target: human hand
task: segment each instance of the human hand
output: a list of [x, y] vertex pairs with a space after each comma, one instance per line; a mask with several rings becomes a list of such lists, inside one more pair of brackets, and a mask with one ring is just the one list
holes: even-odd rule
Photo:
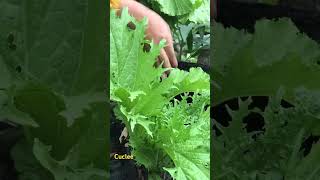
[[122, 0], [121, 3], [121, 7], [128, 7], [129, 13], [138, 20], [142, 20], [145, 17], [149, 18], [148, 19], [148, 26], [146, 31], [146, 35], [147, 39], [152, 40], [153, 40], [154, 43], [158, 44], [162, 39], [166, 39], [166, 44], [165, 48], [161, 49], [160, 55], [159, 57], [158, 64], [161, 64], [163, 61], [163, 67], [167, 68], [176, 67], [178, 66], [178, 63], [175, 54], [173, 46], [173, 40], [170, 28], [168, 24], [163, 20], [161, 16], [156, 13], [143, 5], [135, 1], [131, 0]]
[[162, 49], [161, 49], [159, 62], [157, 63], [161, 63], [163, 60], [163, 67], [167, 68], [176, 67], [177, 67], [178, 63], [176, 57], [173, 46], [173, 40], [170, 28], [168, 24], [157, 14], [153, 12], [149, 14], [148, 19], [148, 27], [146, 32], [147, 38], [154, 41], [154, 43], [159, 44], [159, 43], [162, 39], [166, 40], [166, 46]]

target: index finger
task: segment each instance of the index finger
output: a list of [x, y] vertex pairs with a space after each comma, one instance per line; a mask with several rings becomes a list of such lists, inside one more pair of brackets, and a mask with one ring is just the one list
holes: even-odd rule
[[171, 68], [172, 67], [169, 61], [169, 57], [167, 55], [166, 51], [163, 49], [161, 49], [160, 54], [160, 59], [162, 62], [159, 63], [162, 63], [163, 61], [163, 66], [165, 68]]

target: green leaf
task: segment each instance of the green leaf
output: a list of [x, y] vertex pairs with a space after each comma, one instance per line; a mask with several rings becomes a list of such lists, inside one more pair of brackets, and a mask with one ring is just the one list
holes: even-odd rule
[[66, 97], [64, 97], [64, 101], [66, 105], [66, 110], [59, 113], [67, 119], [68, 126], [71, 126], [74, 122], [77, 119], [83, 116], [84, 115], [83, 111], [87, 109], [90, 109], [90, 105], [93, 103], [101, 102], [105, 102], [106, 100], [105, 93], [86, 93], [88, 94], [83, 94], [78, 96]]
[[156, 0], [160, 5], [161, 7], [161, 11], [171, 16], [183, 15], [192, 12], [193, 8], [193, 4], [191, 0]]
[[32, 128], [26, 130], [26, 135], [32, 138], [27, 140], [33, 141], [33, 138], [38, 138], [44, 143], [52, 145], [54, 157], [58, 159], [63, 158], [71, 147], [72, 147], [79, 137], [81, 133], [81, 130], [86, 129], [86, 124], [81, 125], [84, 122], [77, 121], [72, 127], [68, 127], [66, 119], [58, 114], [65, 109], [65, 105], [62, 98], [56, 94], [49, 89], [38, 84], [26, 84], [16, 89], [15, 100], [15, 106], [19, 110], [30, 115], [39, 126], [38, 128]]
[[91, 163], [95, 167], [106, 171], [108, 166], [108, 162], [106, 158], [101, 158], [107, 151], [107, 147], [109, 143], [108, 139], [109, 131], [108, 125], [106, 121], [110, 116], [109, 112], [105, 110], [107, 106], [108, 107], [106, 102], [102, 102], [98, 103], [92, 103], [91, 108], [84, 111], [84, 116], [78, 119], [78, 121], [82, 122], [83, 126], [87, 126], [81, 132], [80, 136], [76, 144], [70, 149], [68, 156], [69, 162], [75, 167], [83, 168], [83, 167]]
[[[210, 86], [209, 75], [204, 72], [201, 68], [193, 68], [188, 72], [176, 69], [170, 69], [170, 75], [166, 78], [161, 78], [161, 76], [167, 69], [153, 67], [156, 58], [164, 46], [163, 40], [158, 46], [150, 42], [150, 51], [146, 53], [143, 49], [144, 43], [146, 43], [144, 32], [147, 25], [146, 20], [137, 21], [128, 14], [128, 10], [124, 9], [120, 17], [116, 16], [113, 10], [110, 15], [111, 27], [110, 33], [111, 41], [111, 76], [110, 83], [112, 86], [110, 90], [111, 100], [118, 104], [115, 108], [117, 118], [124, 122], [129, 132], [129, 144], [133, 149], [133, 154], [137, 163], [143, 165], [149, 169], [150, 174], [157, 174], [164, 171], [163, 167], [170, 168], [175, 168], [175, 173], [170, 174], [175, 178], [178, 176], [183, 176], [189, 179], [195, 179], [199, 177], [203, 179], [209, 179], [210, 166], [209, 162], [210, 156], [209, 142], [210, 130], [209, 125], [210, 121], [209, 110], [204, 110], [209, 103], [210, 99], [209, 92]], [[193, 99], [191, 105], [187, 101], [188, 96], [183, 96], [184, 98], [180, 104], [173, 97], [189, 92], [193, 92], [195, 97], [189, 97]], [[128, 22], [134, 23], [136, 28], [134, 30], [127, 27]], [[191, 126], [184, 125], [191, 123]], [[175, 103], [170, 102], [172, 99]], [[155, 178], [158, 176], [151, 176]]]
[[202, 0], [200, 7], [196, 8], [189, 16], [189, 20], [198, 24], [209, 26], [210, 24], [210, 0]]
[[15, 163], [15, 167], [18, 173], [18, 179], [21, 180], [44, 180], [42, 179], [50, 180], [54, 180], [54, 178], [52, 174], [42, 166], [41, 165], [34, 155], [32, 151], [32, 143], [30, 143], [24, 138], [17, 142], [17, 143], [13, 148], [11, 152], [12, 157]]
[[[209, 139], [210, 135], [210, 119], [209, 110], [205, 111], [202, 109], [205, 105], [209, 104], [209, 100], [208, 96], [195, 96], [191, 105], [187, 103], [186, 97], [179, 103], [177, 103], [164, 109], [164, 117], [161, 121], [164, 127], [159, 132], [158, 137], [163, 136], [162, 147], [168, 154], [172, 160], [175, 166], [175, 168], [168, 171], [174, 179], [210, 179], [210, 143]], [[184, 125], [190, 123], [190, 125]], [[166, 134], [165, 136], [161, 134]]]
[[[267, 179], [271, 177], [277, 178], [300, 179], [305, 177], [306, 172], [301, 169], [303, 163], [310, 154], [304, 157], [303, 153], [304, 149], [301, 149], [303, 141], [312, 134], [310, 124], [317, 125], [318, 124], [314, 119], [310, 119], [302, 107], [283, 108], [280, 104], [284, 93], [283, 89], [278, 91], [277, 95], [271, 97], [267, 106], [264, 111], [249, 107], [253, 105], [250, 98], [243, 102], [239, 100], [239, 110], [229, 110], [232, 120], [226, 128], [215, 121], [214, 123], [219, 129], [222, 135], [213, 134], [213, 147], [214, 161], [219, 163], [214, 166], [214, 176], [218, 179], [247, 178], [252, 176], [250, 175], [258, 176], [263, 179]], [[248, 133], [245, 128], [246, 124], [243, 122], [244, 118], [253, 113], [257, 114], [264, 118], [264, 126], [262, 131], [257, 131]], [[318, 170], [316, 165], [309, 168], [310, 172]], [[302, 170], [297, 172], [297, 168]], [[313, 121], [310, 123], [309, 120]]]
[[22, 112], [17, 109], [12, 105], [7, 105], [7, 106], [1, 109], [0, 112], [0, 119], [3, 120], [5, 119], [11, 122], [15, 123], [19, 125], [27, 126], [38, 127], [37, 123], [27, 114], [23, 112]]
[[315, 143], [317, 144], [313, 144], [312, 149], [309, 155], [305, 157], [299, 165], [296, 170], [297, 171], [301, 174], [309, 174], [306, 179], [311, 180], [316, 179], [320, 174], [320, 168], [319, 164], [320, 158], [319, 154], [320, 150], [320, 146], [319, 143]]
[[[310, 90], [320, 90], [319, 83], [314, 83], [320, 75], [320, 67], [316, 64], [320, 57], [320, 49], [318, 44], [305, 35], [300, 33], [290, 20], [285, 18], [274, 21], [264, 20], [257, 21], [254, 34], [250, 34], [230, 28], [224, 28], [219, 25], [214, 29], [216, 47], [214, 45], [213, 58], [213, 76], [216, 82], [221, 88], [217, 90], [214, 102], [218, 104], [233, 97], [244, 96], [266, 96], [274, 94], [281, 86], [287, 88], [285, 99], [291, 102], [293, 101], [294, 91], [302, 86]], [[292, 74], [297, 74], [293, 79]]]
[[0, 100], [0, 121], [2, 120], [6, 120], [14, 123], [20, 125], [34, 127], [38, 127], [38, 125], [32, 117], [28, 114], [17, 109], [15, 105], [15, 90], [17, 90], [13, 87], [8, 87], [9, 89], [5, 91], [0, 92], [1, 97]]
[[[48, 154], [42, 150], [46, 150], [41, 143], [34, 146], [34, 148], [39, 148], [36, 153], [39, 151], [42, 153], [46, 153], [44, 157], [40, 154], [32, 154], [31, 150], [32, 148], [32, 143], [26, 141], [15, 146], [12, 153], [16, 163], [20, 166], [17, 167], [21, 174], [21, 178], [26, 178], [26, 180], [32, 177], [39, 177], [39, 179], [53, 179], [52, 175], [59, 176], [64, 176], [75, 179], [86, 178], [81, 175], [87, 176], [85, 171], [93, 171], [92, 173], [96, 172], [103, 175], [103, 177], [91, 177], [96, 180], [105, 179], [106, 172], [104, 169], [107, 165], [106, 159], [100, 157], [105, 153], [108, 142], [106, 141], [108, 132], [105, 132], [107, 124], [104, 120], [109, 116], [106, 110], [105, 112], [106, 103], [93, 104], [94, 112], [87, 110], [85, 112], [85, 116], [81, 119], [88, 122], [86, 125], [87, 129], [82, 128], [81, 137], [79, 137], [77, 142], [72, 143], [74, 145], [64, 158], [64, 159], [58, 162], [52, 155], [56, 156], [57, 151], [53, 152], [51, 147], [50, 157], [46, 157], [50, 154]], [[50, 170], [51, 174], [44, 169], [41, 165], [46, 165], [49, 162], [54, 164], [56, 169]], [[41, 164], [34, 157], [40, 158], [50, 158], [48, 159], [40, 159]], [[69, 135], [64, 133], [66, 140]], [[30, 155], [26, 156], [29, 151], [30, 148]], [[50, 167], [43, 166], [48, 169]]]
[[200, 68], [191, 68], [188, 72], [176, 69], [172, 71], [168, 79], [169, 82], [171, 79], [175, 87], [176, 88], [171, 89], [170, 94], [171, 96], [175, 96], [181, 93], [187, 92], [191, 92], [200, 91], [208, 92], [210, 88], [210, 83], [209, 85], [210, 78], [208, 74], [204, 73], [204, 71]]
[[[135, 124], [141, 122], [142, 126], [147, 127], [143, 120], [144, 116], [150, 114], [155, 114], [160, 111], [165, 102], [165, 98], [161, 95], [169, 90], [173, 86], [167, 82], [167, 85], [159, 85], [161, 74], [166, 70], [159, 68], [154, 68], [153, 65], [163, 46], [164, 48], [164, 40], [158, 45], [151, 43], [149, 52], [144, 52], [143, 45], [146, 41], [144, 37], [146, 26], [146, 19], [140, 22], [130, 16], [127, 9], [123, 9], [121, 17], [117, 17], [114, 11], [110, 13], [111, 19], [110, 41], [111, 63], [110, 79], [112, 86], [110, 92], [111, 100], [120, 101], [122, 113], [126, 114], [132, 126], [130, 129], [134, 129]], [[126, 27], [129, 22], [135, 23], [136, 28], [134, 31]], [[153, 103], [151, 102], [157, 101], [157, 103]]]
[[[95, 8], [95, 2], [86, 3], [81, 1], [75, 2], [58, 1], [52, 2], [46, 0], [39, 3], [25, 3], [21, 2], [17, 3], [13, 3], [5, 2], [0, 5], [0, 9], [9, 9], [1, 12], [1, 21], [6, 28], [1, 30], [1, 39], [7, 38], [8, 34], [12, 33], [14, 36], [14, 42], [17, 46], [16, 50], [11, 51], [6, 48], [7, 44], [3, 44], [1, 49], [5, 49], [0, 60], [9, 65], [11, 70], [15, 71], [16, 67], [20, 66], [22, 70], [19, 76], [25, 79], [31, 79], [43, 82], [57, 91], [66, 95], [73, 95], [90, 90], [102, 90], [101, 85], [106, 81], [100, 75], [105, 73], [106, 62], [101, 59], [104, 59], [104, 54], [97, 51], [104, 46], [101, 39], [98, 34], [103, 34], [103, 30], [99, 27], [105, 18], [99, 17], [94, 21], [88, 20], [96, 17], [98, 12]], [[100, 23], [95, 23], [98, 19]]]
[[33, 150], [33, 151], [38, 161], [54, 175], [55, 179], [56, 180], [74, 180], [78, 179], [83, 180], [87, 180], [91, 179], [95, 177], [107, 178], [108, 177], [105, 171], [100, 170], [89, 166], [83, 169], [76, 169], [68, 165], [68, 161], [67, 160], [61, 161], [57, 161], [51, 157], [49, 153], [50, 153], [51, 147], [47, 146], [42, 143], [37, 139], [36, 138], [34, 143]]
[[[146, 26], [146, 18], [140, 22], [136, 20], [128, 14], [128, 10], [124, 9], [122, 12], [121, 18], [116, 17], [115, 11], [110, 13], [110, 21], [111, 25], [110, 34], [110, 58], [111, 70], [110, 74], [112, 87], [111, 90], [120, 87], [122, 87], [130, 91], [142, 90], [149, 89], [148, 85], [153, 81], [158, 80], [155, 78], [160, 78], [160, 76], [164, 70], [152, 68], [159, 53], [161, 48], [165, 45], [163, 40], [158, 46], [150, 42], [150, 52], [144, 52], [143, 47], [144, 43], [147, 43], [144, 37]], [[136, 28], [135, 30], [132, 30], [127, 27], [127, 23], [131, 22], [135, 24]]]
[[[104, 153], [107, 145], [106, 130], [106, 104], [100, 102], [106, 102], [102, 94], [105, 89], [105, 70], [107, 66], [106, 55], [104, 51], [106, 44], [105, 38], [106, 26], [105, 16], [106, 8], [101, 1], [86, 1], [68, 2], [60, 0], [52, 1], [45, 0], [40, 2], [31, 1], [25, 2], [1, 2], [0, 7], [0, 18], [3, 28], [0, 29], [0, 48], [1, 52], [0, 59], [0, 104], [0, 117], [24, 125], [25, 135], [28, 143], [33, 143], [33, 139], [38, 139], [42, 142], [51, 146], [50, 156], [44, 156], [46, 152], [40, 151], [41, 147], [35, 150], [43, 155], [40, 158], [42, 165], [48, 165], [48, 162], [60, 165], [72, 149], [73, 153], [72, 167], [81, 170], [92, 165], [105, 173], [102, 169], [106, 168], [106, 159], [98, 158], [96, 152]], [[64, 176], [75, 179], [85, 178], [82, 173], [74, 174], [52, 174], [56, 176]], [[33, 172], [24, 172], [28, 178], [37, 176], [37, 171]], [[58, 170], [45, 167], [50, 169], [52, 173], [62, 173]], [[11, 92], [10, 96], [4, 94], [3, 92]], [[8, 106], [1, 106], [6, 102]], [[15, 87], [14, 91], [8, 88]], [[95, 144], [87, 146], [90, 142]], [[89, 147], [95, 148], [93, 152]], [[8, 37], [12, 38], [9, 43]], [[84, 156], [79, 158], [80, 154]]]

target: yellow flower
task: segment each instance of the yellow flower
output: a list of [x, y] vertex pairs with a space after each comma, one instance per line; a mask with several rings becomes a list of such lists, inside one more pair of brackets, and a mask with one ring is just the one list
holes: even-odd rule
[[110, 8], [117, 9], [121, 8], [120, 7], [120, 0], [110, 0]]

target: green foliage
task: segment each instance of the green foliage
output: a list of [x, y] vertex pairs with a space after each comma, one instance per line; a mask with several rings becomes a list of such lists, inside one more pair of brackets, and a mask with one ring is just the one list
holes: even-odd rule
[[[128, 10], [124, 9], [119, 19], [113, 10], [110, 15], [111, 26], [110, 35], [111, 39], [110, 43], [111, 51], [111, 67], [110, 78], [111, 90], [110, 94], [111, 100], [117, 102], [117, 107], [113, 110], [117, 113], [117, 118], [123, 121], [129, 131], [130, 141], [130, 145], [133, 149], [133, 154], [137, 163], [142, 164], [149, 169], [150, 177], [159, 178], [160, 173], [166, 170], [176, 179], [195, 179], [200, 176], [203, 179], [209, 179], [209, 131], [209, 110], [205, 110], [205, 106], [209, 104], [209, 91], [210, 87], [208, 74], [204, 73], [200, 68], [194, 68], [187, 72], [176, 69], [172, 69], [168, 78], [162, 79], [159, 77], [168, 69], [156, 68], [153, 66], [156, 58], [160, 53], [160, 49], [164, 47], [164, 40], [158, 46], [151, 42], [147, 42], [144, 38], [144, 32], [147, 25], [146, 20], [141, 21], [137, 21], [128, 14]], [[195, 96], [190, 96], [194, 103], [187, 103], [187, 95], [183, 95], [183, 101], [177, 102], [173, 97], [188, 92], [194, 92]], [[126, 26], [130, 21], [136, 25], [136, 30], [131, 30]], [[150, 43], [151, 48], [148, 53], [143, 49], [144, 43]], [[174, 103], [170, 102], [172, 99]]]
[[199, 25], [192, 23], [187, 23], [187, 25], [181, 24], [177, 25], [177, 26], [174, 32], [174, 36], [175, 44], [178, 50], [177, 49], [178, 55], [178, 59], [182, 61], [192, 61], [196, 63], [199, 55], [203, 50], [208, 50], [209, 52], [210, 46], [210, 33], [209, 26], [207, 26], [199, 24]]
[[292, 101], [295, 92], [298, 88], [303, 87], [309, 90], [319, 91], [320, 87], [317, 80], [320, 75], [319, 59], [320, 55], [319, 45], [298, 30], [289, 19], [282, 19], [275, 21], [261, 20], [256, 23], [254, 34], [250, 34], [231, 28], [224, 29], [221, 25], [217, 24], [213, 31], [215, 35], [214, 42], [218, 45], [213, 47], [213, 58], [216, 59], [212, 62], [213, 70], [213, 76], [220, 87], [217, 92], [213, 103], [218, 104], [225, 100], [235, 97], [242, 96], [265, 96], [274, 94], [281, 86], [287, 89], [285, 96], [288, 101]]
[[[225, 28], [218, 24], [214, 27], [215, 43], [213, 57], [213, 75], [217, 87], [214, 102], [216, 106], [225, 101], [234, 98], [249, 96], [247, 100], [239, 100], [239, 109], [232, 109], [227, 106], [228, 113], [232, 119], [226, 128], [214, 120], [214, 124], [218, 127], [212, 138], [213, 157], [215, 164], [212, 173], [216, 179], [230, 180], [237, 179], [302, 179], [317, 180], [320, 174], [319, 167], [319, 143], [313, 144], [310, 152], [303, 148], [302, 144], [310, 135], [319, 136], [320, 118], [320, 89], [318, 81], [320, 74], [319, 60], [320, 56], [320, 48], [318, 44], [299, 31], [290, 20], [285, 18], [277, 20], [261, 20], [256, 22], [254, 35], [232, 28]], [[251, 132], [247, 131], [244, 119], [253, 113], [263, 118], [264, 122], [262, 129]], [[269, 101], [265, 109], [254, 108], [250, 96], [269, 96]], [[282, 99], [293, 105], [292, 107], [282, 107]], [[258, 120], [254, 117], [251, 121]]]
[[197, 62], [197, 58], [202, 49], [208, 50], [210, 46], [210, 0], [185, 0], [181, 1], [175, 0], [165, 0], [167, 1], [159, 0], [154, 1], [152, 0], [142, 0], [141, 2], [152, 9], [163, 17], [169, 24], [173, 32], [176, 50], [178, 53], [178, 60], [185, 61]]
[[[280, 93], [272, 98], [264, 111], [257, 109], [250, 109], [249, 106], [252, 102], [250, 98], [245, 101], [239, 100], [239, 110], [235, 111], [229, 108], [229, 113], [232, 119], [228, 127], [224, 127], [217, 124], [222, 135], [214, 137], [212, 147], [215, 164], [213, 173], [216, 179], [256, 179], [257, 176], [260, 179], [280, 179], [284, 177], [286, 179], [304, 179], [308, 173], [310, 179], [316, 179], [320, 176], [319, 165], [319, 159], [317, 154], [319, 154], [319, 143], [313, 145], [311, 151], [308, 155], [304, 156], [302, 152], [306, 149], [301, 149], [301, 145], [304, 140], [311, 135], [319, 135], [319, 132], [315, 132], [312, 126], [317, 125], [319, 131], [319, 119], [315, 118], [308, 114], [303, 112], [299, 107], [287, 108], [283, 108], [280, 104], [282, 98]], [[265, 120], [264, 131], [256, 131], [248, 133], [245, 128], [246, 124], [243, 123], [243, 119], [251, 113], [259, 113]]]
[[[203, 0], [201, 1], [197, 0], [196, 3], [195, 5], [194, 3], [194, 7], [196, 7], [192, 13], [190, 13], [189, 18], [190, 21], [198, 24], [202, 24], [208, 26], [210, 25], [210, 3], [212, 3], [208, 0]], [[200, 4], [200, 6], [197, 5]]]
[[107, 174], [106, 171], [102, 170], [95, 169], [91, 166], [83, 168], [84, 169], [79, 169], [72, 167], [72, 160], [71, 162], [69, 161], [73, 159], [65, 159], [62, 161], [57, 161], [51, 157], [49, 153], [51, 148], [43, 144], [37, 139], [35, 139], [33, 149], [33, 151], [37, 159], [40, 163], [42, 165], [47, 169], [53, 174], [55, 179], [64, 180], [62, 179], [75, 180], [86, 180], [97, 179], [97, 177], [101, 177], [98, 179], [107, 178]]
[[53, 174], [51, 174], [48, 170], [43, 167], [35, 157], [31, 148], [29, 148], [33, 145], [26, 141], [26, 139], [22, 139], [15, 145], [11, 151], [11, 154], [15, 163], [15, 167], [18, 173], [18, 179], [21, 180], [41, 180], [45, 179], [52, 180], [53, 178]]
[[180, 1], [176, 0], [168, 0], [170, 1], [162, 0], [155, 0], [159, 3], [161, 11], [171, 16], [183, 15], [189, 13], [193, 11], [193, 7], [192, 9], [193, 4], [191, 0], [184, 0]]
[[139, 2], [141, 2], [145, 4], [149, 7], [150, 7], [159, 13], [163, 13], [172, 17], [179, 17], [177, 18], [181, 20], [183, 19], [187, 20], [186, 19], [198, 24], [202, 24], [204, 23], [208, 25], [209, 25], [210, 21], [210, 1], [208, 0], [184, 0], [180, 1], [176, 0], [157, 0], [153, 1], [147, 0], [143, 0]]
[[[104, 77], [106, 64], [104, 54], [104, 39], [100, 37], [104, 34], [104, 7], [97, 1], [80, 1], [74, 2], [55, 0], [57, 1], [25, 2], [2, 1], [0, 7], [0, 19], [2, 23], [0, 32], [0, 51], [0, 120], [5, 120], [24, 128], [24, 140], [15, 146], [12, 153], [20, 175], [18, 179], [82, 179], [87, 176], [82, 173], [69, 173], [70, 168], [76, 172], [90, 168], [90, 172], [99, 172], [95, 179], [105, 178], [107, 173], [105, 169], [107, 165], [106, 159], [100, 157], [105, 153], [107, 145], [106, 130], [107, 125], [105, 120], [108, 116], [105, 110], [107, 104], [105, 97], [101, 95], [104, 89]], [[86, 179], [93, 179], [90, 175]], [[51, 147], [49, 152], [47, 145]], [[21, 154], [27, 154], [25, 158]]]
[[188, 20], [197, 24], [209, 25], [210, 23], [210, 1], [208, 0], [185, 0], [181, 1], [175, 0], [156, 0], [157, 3], [153, 3], [153, 7], [156, 9], [160, 9], [160, 11], [170, 16], [178, 16], [181, 21], [185, 21]]

